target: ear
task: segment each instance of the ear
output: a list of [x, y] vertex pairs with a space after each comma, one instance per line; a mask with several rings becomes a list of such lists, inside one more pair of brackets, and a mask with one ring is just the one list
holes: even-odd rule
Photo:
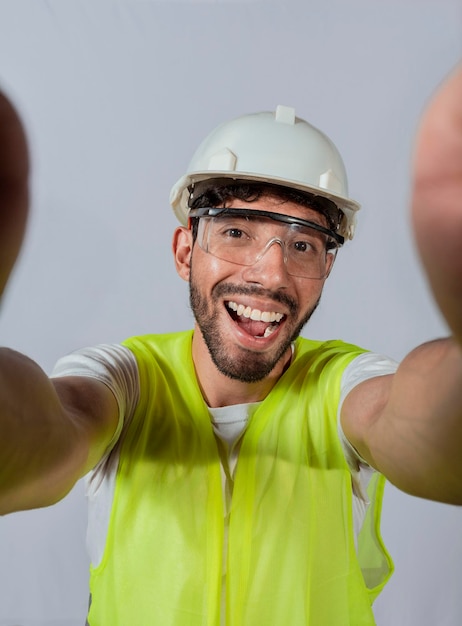
[[185, 227], [178, 227], [175, 231], [173, 236], [172, 247], [175, 261], [176, 269], [180, 277], [187, 281], [189, 281], [191, 263], [190, 263], [193, 244], [192, 241], [192, 232]]

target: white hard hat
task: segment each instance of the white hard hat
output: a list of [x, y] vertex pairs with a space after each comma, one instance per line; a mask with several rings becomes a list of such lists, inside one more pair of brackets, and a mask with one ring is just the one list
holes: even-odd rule
[[348, 197], [348, 188], [346, 172], [342, 159], [336, 147], [327, 136], [304, 120], [296, 117], [294, 108], [279, 105], [274, 112], [263, 112], [246, 115], [220, 125], [208, 135], [195, 152], [188, 166], [187, 173], [178, 180], [171, 190], [170, 201], [176, 216], [186, 226], [191, 185], [208, 179], [225, 178], [273, 183], [322, 196], [332, 200], [344, 214], [338, 233], [350, 239], [354, 236], [355, 214], [361, 205]]

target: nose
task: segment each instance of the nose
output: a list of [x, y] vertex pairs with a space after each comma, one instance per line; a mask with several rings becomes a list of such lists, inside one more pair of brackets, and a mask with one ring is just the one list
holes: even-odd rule
[[286, 287], [288, 276], [286, 266], [284, 242], [280, 239], [275, 237], [268, 242], [257, 258], [254, 264], [250, 266], [246, 266], [243, 272], [243, 278], [248, 282], [257, 283], [271, 289]]

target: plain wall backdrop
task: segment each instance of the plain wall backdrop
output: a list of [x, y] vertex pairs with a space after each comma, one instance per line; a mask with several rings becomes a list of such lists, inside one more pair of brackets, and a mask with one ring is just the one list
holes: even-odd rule
[[[462, 55], [460, 0], [247, 0], [238, 1], [60, 0], [0, 0], [0, 85], [12, 97], [21, 112], [29, 134], [32, 160], [32, 214], [23, 251], [2, 306], [0, 322], [1, 342], [30, 355], [49, 373], [57, 357], [74, 349], [99, 342], [118, 342], [133, 334], [188, 329], [192, 324], [186, 285], [176, 276], [170, 250], [171, 233], [177, 224], [168, 204], [171, 185], [183, 174], [194, 149], [209, 131], [228, 118], [285, 104], [329, 135], [342, 153], [349, 175], [351, 196], [362, 204], [356, 238], [341, 250], [318, 310], [303, 335], [315, 338], [340, 338], [399, 359], [418, 343], [447, 333], [428, 291], [413, 245], [408, 216], [412, 144], [421, 110], [436, 86]], [[0, 626], [83, 626], [88, 598], [85, 541], [86, 508], [81, 483], [55, 507], [0, 518]], [[459, 626], [462, 622], [462, 509], [412, 498], [386, 486], [382, 533], [396, 563], [396, 573], [375, 606], [378, 626]]]

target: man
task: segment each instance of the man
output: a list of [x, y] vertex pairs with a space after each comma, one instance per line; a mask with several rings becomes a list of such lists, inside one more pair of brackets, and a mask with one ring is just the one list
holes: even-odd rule
[[[172, 205], [183, 225], [174, 232], [173, 247], [178, 274], [190, 283], [190, 298], [196, 321], [194, 332], [134, 337], [119, 345], [106, 345], [80, 351], [59, 361], [51, 380], [28, 358], [6, 349], [0, 353], [1, 438], [0, 513], [48, 505], [62, 498], [80, 477], [93, 469], [89, 479], [91, 578], [90, 625], [201, 624], [373, 625], [371, 604], [393, 569], [378, 532], [383, 476], [410, 494], [454, 504], [462, 504], [462, 315], [460, 235], [462, 220], [462, 70], [460, 66], [440, 89], [423, 117], [416, 153], [412, 208], [417, 242], [435, 296], [453, 337], [419, 346], [398, 366], [389, 360], [342, 342], [311, 342], [298, 335], [315, 309], [339, 247], [353, 235], [357, 204], [348, 197], [342, 161], [331, 141], [287, 108], [239, 118], [215, 130], [197, 150], [186, 175], [172, 188]], [[23, 207], [25, 152], [21, 149], [17, 157], [19, 174], [5, 166], [4, 182], [18, 181], [9, 205]], [[6, 258], [6, 276], [16, 253], [15, 241]], [[21, 145], [21, 133], [15, 121], [17, 138], [12, 145]], [[21, 230], [22, 212], [18, 211], [16, 232]], [[17, 213], [4, 213], [13, 225]]]

